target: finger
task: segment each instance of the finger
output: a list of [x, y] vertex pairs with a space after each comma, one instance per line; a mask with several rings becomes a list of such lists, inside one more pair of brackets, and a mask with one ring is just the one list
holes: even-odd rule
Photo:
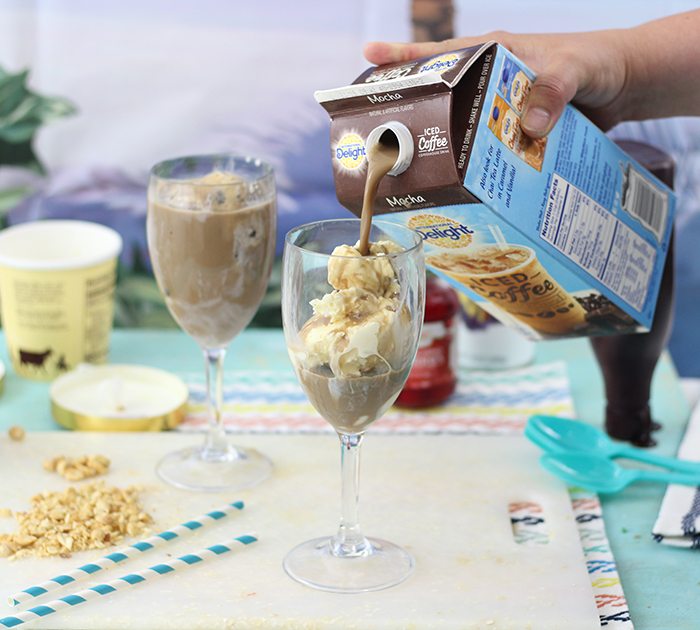
[[488, 40], [483, 37], [465, 37], [467, 38], [452, 39], [436, 42], [408, 43], [372, 42], [365, 45], [364, 54], [367, 60], [377, 65], [409, 61], [414, 59], [436, 55], [461, 48], [470, 47]]
[[381, 65], [391, 63], [408, 61], [417, 58], [438, 54], [449, 49], [444, 47], [445, 42], [405, 43], [375, 42], [369, 42], [364, 49], [364, 54], [368, 61], [377, 65]]
[[547, 135], [561, 115], [565, 107], [574, 97], [579, 87], [579, 79], [575, 64], [568, 62], [564, 63], [560, 60], [556, 64], [548, 66], [538, 74], [525, 104], [522, 120], [522, 128], [527, 135], [534, 138], [541, 138]]

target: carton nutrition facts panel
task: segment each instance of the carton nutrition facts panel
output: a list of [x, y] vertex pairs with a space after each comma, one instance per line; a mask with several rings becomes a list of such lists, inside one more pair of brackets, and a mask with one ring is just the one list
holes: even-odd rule
[[546, 208], [540, 228], [540, 236], [573, 262], [590, 274], [639, 312], [643, 310], [650, 278], [654, 266], [656, 255], [655, 248], [582, 191], [554, 173], [548, 195]]

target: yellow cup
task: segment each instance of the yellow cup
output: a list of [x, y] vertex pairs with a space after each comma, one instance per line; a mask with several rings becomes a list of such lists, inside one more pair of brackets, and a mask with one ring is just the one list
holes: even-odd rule
[[122, 248], [122, 238], [114, 230], [95, 223], [70, 220], [48, 220], [22, 224], [0, 231], [0, 296], [2, 321], [9, 353], [16, 373], [24, 377], [37, 380], [50, 380], [81, 363], [104, 363], [107, 358], [113, 316], [117, 258]]

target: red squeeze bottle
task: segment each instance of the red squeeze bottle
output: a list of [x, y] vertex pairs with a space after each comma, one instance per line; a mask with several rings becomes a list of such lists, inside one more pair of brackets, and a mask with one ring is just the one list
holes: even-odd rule
[[456, 333], [455, 326], [459, 305], [455, 292], [443, 282], [433, 276], [428, 276], [426, 283], [426, 304], [423, 328], [420, 343], [414, 363], [405, 385], [397, 400], [396, 405], [409, 408], [416, 408], [434, 406], [446, 400], [455, 390], [457, 381], [455, 365], [456, 361]]

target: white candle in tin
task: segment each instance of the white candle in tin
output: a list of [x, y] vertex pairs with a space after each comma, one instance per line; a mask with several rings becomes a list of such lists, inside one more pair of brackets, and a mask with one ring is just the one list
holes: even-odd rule
[[152, 368], [132, 365], [115, 365], [93, 366], [80, 366], [80, 368], [57, 379], [51, 386], [50, 394], [52, 402], [59, 407], [75, 414], [96, 418], [119, 419], [147, 418], [161, 416], [172, 412], [185, 404], [188, 396], [187, 388], [181, 380], [172, 374]]

